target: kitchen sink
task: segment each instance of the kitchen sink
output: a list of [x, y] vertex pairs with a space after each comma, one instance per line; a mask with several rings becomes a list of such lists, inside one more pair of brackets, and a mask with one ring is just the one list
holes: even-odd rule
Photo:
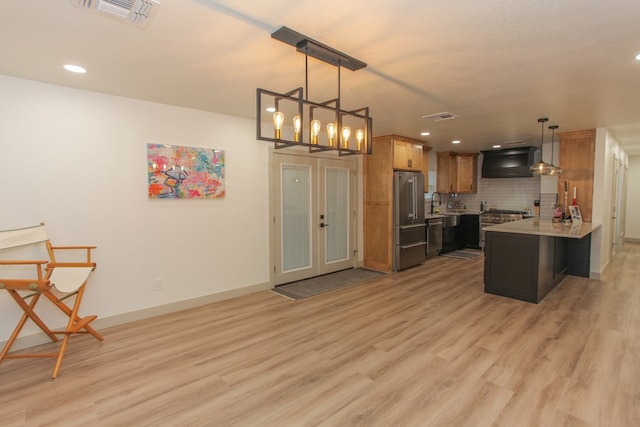
[[444, 216], [444, 220], [443, 227], [454, 227], [459, 225], [460, 223], [460, 215], [450, 214], [443, 214]]

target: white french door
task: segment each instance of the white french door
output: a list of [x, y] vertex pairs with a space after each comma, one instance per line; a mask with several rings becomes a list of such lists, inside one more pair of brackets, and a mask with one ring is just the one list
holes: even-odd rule
[[355, 205], [355, 176], [356, 168], [354, 159], [344, 159], [323, 158], [273, 152], [272, 156], [273, 174], [271, 182], [272, 240], [273, 280], [274, 284], [280, 284], [354, 267], [356, 210]]

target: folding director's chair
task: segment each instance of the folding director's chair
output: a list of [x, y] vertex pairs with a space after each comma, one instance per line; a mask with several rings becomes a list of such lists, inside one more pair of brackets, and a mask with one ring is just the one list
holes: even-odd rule
[[[0, 364], [4, 359], [15, 358], [57, 358], [51, 378], [57, 378], [70, 337], [76, 334], [90, 334], [100, 341], [104, 338], [89, 325], [98, 317], [94, 315], [83, 317], [78, 315], [88, 277], [97, 265], [91, 261], [91, 252], [96, 246], [52, 246], [48, 238], [44, 224], [32, 227], [0, 231], [0, 289], [5, 289], [24, 312], [13, 332], [0, 353]], [[59, 341], [58, 335], [64, 335], [62, 342], [57, 353], [9, 353], [10, 350], [29, 318], [54, 342]], [[35, 311], [36, 304], [43, 295], [68, 317], [66, 330], [51, 330]], [[36, 260], [10, 259], [10, 252], [30, 246], [35, 250], [43, 245], [50, 260]], [[62, 258], [61, 252], [69, 253], [74, 258], [81, 258], [80, 262], [56, 262], [56, 253]], [[67, 301], [75, 296], [74, 305], [67, 305]]]

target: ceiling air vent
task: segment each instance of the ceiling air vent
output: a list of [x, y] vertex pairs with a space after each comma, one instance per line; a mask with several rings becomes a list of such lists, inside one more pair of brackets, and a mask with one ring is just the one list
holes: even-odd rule
[[441, 112], [443, 113], [439, 113], [428, 115], [422, 116], [422, 118], [426, 119], [430, 119], [434, 121], [441, 121], [455, 119], [460, 117], [456, 115], [448, 112]]
[[77, 7], [121, 20], [139, 28], [145, 27], [156, 11], [160, 3], [155, 0], [71, 0], [72, 4]]

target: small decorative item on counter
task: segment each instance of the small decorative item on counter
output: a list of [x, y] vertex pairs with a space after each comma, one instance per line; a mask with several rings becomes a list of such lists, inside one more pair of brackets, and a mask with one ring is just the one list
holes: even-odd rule
[[540, 215], [540, 200], [534, 200], [534, 204], [533, 213], [536, 217], [539, 217]]
[[564, 202], [562, 212], [562, 218], [564, 219], [569, 217], [568, 208], [568, 183], [565, 179], [564, 187], [565, 185], [564, 198]]
[[553, 222], [559, 222], [562, 220], [562, 216], [563, 214], [562, 210], [558, 204], [554, 204], [554, 211], [553, 218]]

